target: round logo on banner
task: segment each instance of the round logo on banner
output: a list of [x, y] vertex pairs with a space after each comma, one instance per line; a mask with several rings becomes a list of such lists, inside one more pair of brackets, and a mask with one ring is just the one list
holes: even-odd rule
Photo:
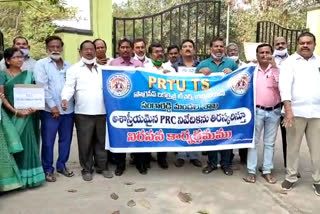
[[241, 72], [233, 77], [229, 80], [228, 84], [232, 91], [234, 93], [238, 95], [244, 95], [247, 91], [249, 87], [250, 79], [250, 74], [247, 72]]
[[115, 74], [111, 76], [110, 76], [107, 82], [107, 88], [109, 92], [113, 97], [120, 98], [125, 96], [131, 91], [132, 85], [130, 80], [128, 76], [123, 74]]

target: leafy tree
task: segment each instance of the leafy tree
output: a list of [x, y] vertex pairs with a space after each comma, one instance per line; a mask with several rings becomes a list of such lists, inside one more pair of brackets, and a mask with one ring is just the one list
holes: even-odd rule
[[34, 58], [38, 59], [45, 56], [44, 40], [48, 36], [54, 34], [54, 33], [58, 26], [53, 23], [54, 20], [59, 20], [66, 19], [70, 18], [74, 16], [75, 12], [74, 8], [66, 8], [62, 0], [34, 0], [30, 1], [8, 2], [0, 2], [0, 28], [4, 35], [5, 41], [5, 47], [12, 47], [12, 39], [16, 36], [20, 35], [27, 38], [31, 47], [31, 54]]
[[[244, 10], [239, 9], [235, 10], [231, 10], [230, 17], [230, 41], [240, 44], [243, 42], [254, 42], [256, 35], [256, 26], [258, 21], [272, 21], [290, 29], [304, 29], [306, 25], [307, 9], [310, 6], [318, 2], [318, 0], [244, 0], [252, 6]], [[147, 15], [149, 15], [163, 11], [163, 10], [182, 3], [191, 1], [193, 0], [160, 0], [156, 1], [144, 0], [128, 0], [127, 3], [120, 5], [113, 3], [113, 15], [116, 17], [137, 17]], [[232, 5], [233, 0], [222, 1], [223, 4], [221, 16], [221, 36], [226, 36], [227, 4]], [[127, 26], [129, 30], [133, 26]], [[145, 31], [150, 31], [150, 29], [146, 29]], [[153, 25], [159, 24], [158, 22]], [[209, 38], [207, 42], [211, 39]]]

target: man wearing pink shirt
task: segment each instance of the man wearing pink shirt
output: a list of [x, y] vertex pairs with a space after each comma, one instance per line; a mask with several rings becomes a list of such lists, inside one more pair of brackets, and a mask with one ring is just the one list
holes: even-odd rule
[[[123, 38], [119, 40], [118, 45], [119, 57], [116, 58], [111, 61], [109, 65], [112, 66], [120, 66], [139, 67], [143, 67], [143, 63], [138, 60], [132, 58], [132, 50], [133, 46], [132, 41], [126, 38]], [[126, 166], [126, 153], [115, 153], [112, 155], [114, 155], [116, 163], [115, 175], [117, 176], [121, 176], [125, 170]]]
[[255, 183], [256, 179], [257, 163], [257, 149], [261, 136], [263, 137], [264, 148], [263, 157], [262, 176], [268, 183], [272, 184], [276, 183], [276, 179], [272, 176], [271, 172], [273, 168], [273, 160], [274, 148], [277, 132], [279, 126], [281, 111], [281, 100], [278, 86], [279, 76], [279, 69], [275, 67], [275, 63], [271, 63], [273, 50], [272, 46], [268, 44], [262, 44], [257, 47], [256, 51], [258, 63], [255, 75], [256, 75], [256, 104], [255, 127], [255, 148], [250, 148], [248, 151], [247, 163], [248, 175], [244, 179], [246, 182]]

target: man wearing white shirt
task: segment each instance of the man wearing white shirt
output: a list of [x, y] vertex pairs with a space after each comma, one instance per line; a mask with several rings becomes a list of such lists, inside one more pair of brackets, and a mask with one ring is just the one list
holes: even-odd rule
[[107, 152], [105, 148], [106, 120], [106, 112], [104, 102], [102, 87], [102, 75], [101, 70], [96, 63], [96, 55], [95, 46], [92, 41], [86, 40], [80, 44], [80, 56], [82, 57], [80, 61], [67, 70], [66, 78], [66, 82], [61, 95], [62, 97], [62, 107], [65, 111], [68, 105], [67, 101], [74, 97], [75, 103], [74, 114], [75, 112], [75, 123], [77, 132], [79, 155], [80, 164], [82, 168], [82, 174], [83, 180], [88, 181], [92, 180], [92, 176], [94, 164], [97, 173], [102, 173], [105, 178], [110, 178], [114, 175], [108, 170], [107, 161]]
[[285, 190], [291, 190], [294, 185], [298, 180], [299, 152], [303, 135], [306, 135], [307, 144], [311, 155], [313, 186], [316, 195], [320, 196], [320, 157], [319, 153], [320, 149], [320, 142], [319, 144], [320, 135], [320, 58], [314, 55], [313, 52], [315, 48], [316, 42], [315, 36], [311, 33], [305, 32], [298, 36], [298, 48], [296, 53], [288, 57], [281, 69], [279, 82], [281, 98], [284, 103], [285, 116], [283, 124], [286, 128], [288, 145], [287, 146], [287, 165], [286, 176], [281, 186]]
[[148, 64], [152, 61], [146, 55], [146, 44], [144, 40], [145, 39], [139, 38], [137, 39], [135, 39], [133, 43], [133, 49], [134, 55], [133, 59], [138, 60], [144, 64]]
[[[164, 49], [160, 43], [153, 43], [149, 46], [148, 50], [151, 57], [150, 62], [144, 65], [148, 70], [157, 73], [163, 73], [163, 74], [176, 72], [175, 71], [170, 65], [165, 65], [167, 64], [163, 63], [164, 59]], [[151, 158], [151, 154], [149, 153], [136, 153], [134, 155], [136, 166], [136, 167], [141, 174], [146, 174], [147, 172], [148, 167], [150, 164]], [[168, 164], [166, 159], [167, 155], [167, 152], [158, 152], [157, 155], [157, 160], [158, 164], [162, 169], [166, 169], [168, 168]]]
[[[276, 37], [274, 43], [274, 52], [273, 54], [274, 60], [278, 68], [280, 68], [283, 64], [283, 63], [289, 56], [287, 48], [287, 42], [285, 38], [283, 37]], [[283, 115], [281, 117], [280, 124], [282, 140], [283, 150], [284, 167], [288, 166], [287, 165], [287, 148], [286, 133], [286, 129], [281, 124], [284, 118]]]

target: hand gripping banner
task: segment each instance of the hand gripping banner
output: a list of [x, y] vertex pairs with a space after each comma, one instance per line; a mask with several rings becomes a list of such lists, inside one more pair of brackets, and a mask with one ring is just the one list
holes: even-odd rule
[[253, 148], [254, 133], [254, 74], [255, 66], [240, 69], [228, 75], [219, 73], [206, 76], [199, 74], [166, 74], [150, 72], [142, 68], [114, 67], [103, 67], [103, 90], [107, 115], [107, 125], [106, 148], [113, 152], [152, 152], [175, 151], [200, 151], [219, 150], [239, 148]]

